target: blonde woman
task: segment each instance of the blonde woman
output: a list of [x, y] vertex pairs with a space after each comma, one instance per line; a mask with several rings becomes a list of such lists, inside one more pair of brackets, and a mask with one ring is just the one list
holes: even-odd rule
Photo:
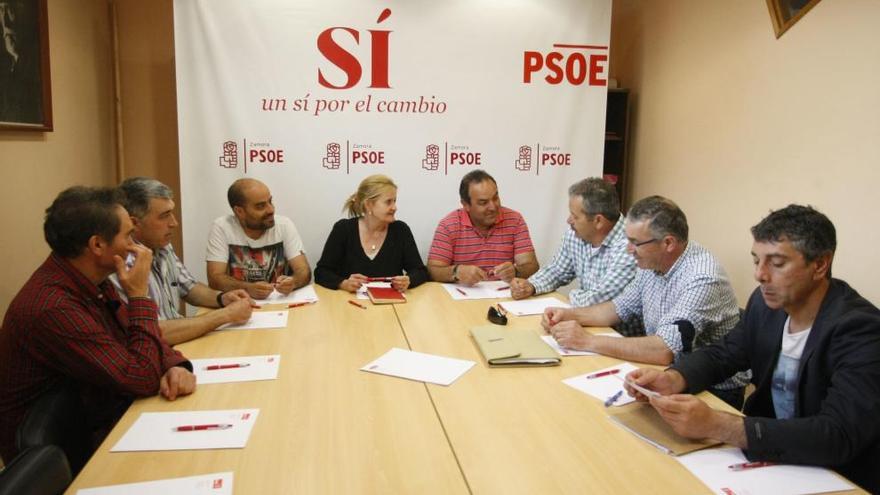
[[403, 222], [396, 219], [397, 185], [385, 175], [371, 175], [361, 182], [356, 192], [349, 197], [343, 208], [351, 217], [336, 222], [326, 242], [315, 272], [315, 281], [324, 287], [355, 292], [371, 278], [389, 278], [393, 287], [402, 291], [419, 285], [428, 280], [428, 273], [419, 253], [410, 228]]

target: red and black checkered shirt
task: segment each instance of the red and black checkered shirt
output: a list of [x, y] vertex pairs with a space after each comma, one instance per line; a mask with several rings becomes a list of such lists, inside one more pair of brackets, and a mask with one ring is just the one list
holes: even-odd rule
[[146, 298], [132, 298], [128, 305], [122, 304], [112, 284], [106, 280], [96, 286], [67, 260], [53, 253], [33, 274], [10, 304], [0, 331], [0, 455], [7, 464], [16, 453], [15, 432], [32, 404], [53, 385], [66, 380], [74, 382], [81, 393], [90, 428], [93, 432], [106, 431], [115, 423], [134, 397], [155, 395], [158, 391], [161, 377], [171, 366], [190, 366], [185, 357], [170, 347], [161, 337], [155, 302]]

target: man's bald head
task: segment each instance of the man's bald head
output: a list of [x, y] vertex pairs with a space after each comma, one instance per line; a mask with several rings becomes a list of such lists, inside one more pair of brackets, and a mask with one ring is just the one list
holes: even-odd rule
[[250, 178], [243, 178], [234, 181], [228, 190], [227, 197], [230, 207], [234, 209], [237, 206], [244, 207], [247, 202], [247, 192], [255, 188], [263, 188], [268, 189], [265, 184], [258, 180]]

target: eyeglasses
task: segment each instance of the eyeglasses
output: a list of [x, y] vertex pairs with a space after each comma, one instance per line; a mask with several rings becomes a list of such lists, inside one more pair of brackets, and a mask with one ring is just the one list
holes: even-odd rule
[[647, 240], [636, 242], [632, 240], [627, 241], [634, 246], [636, 248], [654, 242], [661, 240], [656, 238], [652, 238]]

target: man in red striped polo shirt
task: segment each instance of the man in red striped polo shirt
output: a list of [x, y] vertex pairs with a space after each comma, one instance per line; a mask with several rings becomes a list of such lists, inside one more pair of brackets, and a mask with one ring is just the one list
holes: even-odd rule
[[471, 285], [483, 280], [503, 280], [508, 282], [515, 277], [525, 278], [537, 271], [539, 267], [527, 226], [521, 214], [501, 205], [496, 182], [489, 174], [482, 170], [474, 170], [465, 175], [461, 181], [459, 190], [462, 207], [450, 213], [439, 222], [429, 251], [427, 267], [433, 280], [443, 282], [454, 282]]

